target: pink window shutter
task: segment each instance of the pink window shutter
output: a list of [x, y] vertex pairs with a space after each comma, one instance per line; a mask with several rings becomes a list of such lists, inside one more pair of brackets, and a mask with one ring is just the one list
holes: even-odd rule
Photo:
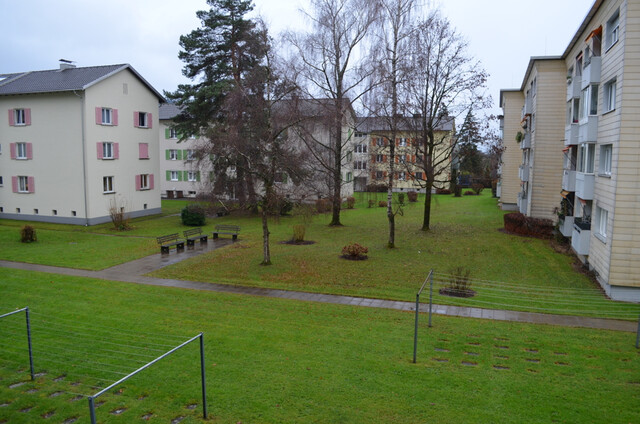
[[25, 124], [27, 125], [31, 125], [31, 110], [30, 108], [26, 108], [25, 111]]
[[18, 193], [18, 177], [16, 176], [12, 176], [12, 189], [13, 193]]
[[27, 157], [27, 159], [33, 159], [33, 148], [32, 143], [26, 143]]
[[152, 126], [153, 118], [152, 113], [148, 113], [147, 116], [147, 124], [148, 128], [152, 128]]
[[150, 189], [154, 189], [154, 176], [153, 174], [149, 174], [148, 176], [149, 182], [149, 187]]
[[16, 143], [10, 143], [10, 155], [11, 159], [16, 159], [17, 157], [16, 149], [17, 151]]
[[134, 127], [139, 127], [139, 112], [134, 112]]
[[99, 125], [103, 124], [102, 123], [102, 108], [100, 107], [96, 107], [95, 110], [95, 123]]
[[103, 144], [102, 142], [98, 142], [97, 144], [96, 142], [97, 148], [97, 159], [103, 159]]
[[119, 159], [119, 143], [113, 143], [113, 153], [114, 159]]
[[118, 110], [116, 109], [112, 109], [112, 125], [117, 126], [118, 124]]
[[147, 159], [149, 158], [148, 149], [148, 143], [139, 143], [139, 158], [142, 159]]
[[135, 175], [135, 178], [136, 190], [139, 191], [141, 190], [141, 175]]
[[11, 126], [15, 126], [15, 116], [13, 108], [8, 110], [8, 115], [9, 125]]
[[31, 193], [35, 193], [35, 190], [34, 177], [29, 176], [31, 177], [28, 177], [28, 192]]

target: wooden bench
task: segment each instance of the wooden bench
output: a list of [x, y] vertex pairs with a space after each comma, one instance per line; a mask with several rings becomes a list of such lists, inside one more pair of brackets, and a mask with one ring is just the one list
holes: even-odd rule
[[182, 239], [180, 239], [178, 233], [157, 237], [157, 241], [161, 248], [161, 253], [169, 253], [170, 247], [175, 245], [177, 250], [183, 250], [185, 241]]
[[215, 230], [214, 232], [213, 230], [213, 239], [218, 239], [218, 235], [221, 234], [232, 235], [232, 240], [237, 240], [238, 234], [240, 231], [240, 227], [236, 225], [216, 225]]
[[198, 227], [199, 228], [195, 228], [183, 231], [183, 234], [185, 238], [188, 246], [192, 246], [195, 244], [195, 240], [200, 239], [200, 243], [206, 243], [208, 239], [208, 234], [202, 234], [202, 229]]

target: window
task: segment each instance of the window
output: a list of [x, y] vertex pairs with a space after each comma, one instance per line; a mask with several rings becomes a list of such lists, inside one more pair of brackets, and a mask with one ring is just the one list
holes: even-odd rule
[[376, 179], [380, 180], [381, 179], [384, 177], [383, 171], [376, 171]]
[[599, 168], [599, 175], [611, 176], [612, 156], [612, 144], [606, 145], [600, 145]]
[[536, 116], [534, 112], [531, 117], [531, 132], [535, 132]]
[[139, 159], [149, 159], [149, 144], [147, 143], [139, 143]]
[[351, 182], [353, 180], [353, 176], [351, 172], [347, 172], [346, 175], [346, 182]]
[[405, 147], [407, 144], [406, 138], [400, 138], [398, 144], [399, 147]]
[[103, 177], [103, 193], [113, 193], [114, 191], [113, 180], [113, 176], [105, 176], [107, 177]]
[[136, 190], [140, 191], [141, 190], [149, 190], [154, 188], [153, 185], [153, 175], [151, 174], [139, 174], [141, 175], [136, 175]]
[[187, 177], [187, 181], [192, 182], [200, 181], [200, 176], [198, 171], [188, 171], [187, 173], [186, 171]]
[[3, 186], [3, 178], [4, 177], [0, 176], [0, 186]]
[[102, 150], [103, 154], [102, 158], [105, 159], [114, 159], [114, 143], [110, 142], [105, 142], [103, 143], [102, 144]]
[[177, 132], [175, 128], [170, 128], [169, 131], [169, 138], [173, 139], [177, 139]]
[[177, 160], [178, 158], [178, 150], [174, 149], [169, 149], [171, 150], [167, 150], [167, 159], [170, 160]]
[[398, 158], [398, 162], [402, 164], [405, 164], [406, 162], [406, 155], [402, 154], [404, 155], [399, 155]]
[[179, 181], [179, 171], [168, 171], [170, 179], [170, 181]]
[[605, 40], [607, 50], [613, 46], [617, 42], [619, 38], [619, 10], [617, 10], [606, 23], [606, 27]]
[[346, 160], [347, 162], [351, 162], [352, 160], [352, 152], [350, 151], [348, 151], [346, 155]]
[[597, 205], [596, 210], [596, 224], [597, 234], [603, 238], [607, 238], [607, 231], [608, 211], [604, 209]]
[[605, 84], [604, 89], [604, 113], [609, 112], [615, 110], [616, 104], [616, 90], [617, 86], [615, 78]]
[[26, 176], [19, 176], [15, 177], [12, 177], [13, 193], [35, 193], [34, 181], [34, 177]]
[[378, 147], [383, 147], [385, 143], [384, 144], [384, 139], [380, 137], [376, 139], [376, 143]]
[[384, 162], [384, 155], [380, 154], [377, 154], [376, 157], [376, 161], [377, 163], [381, 163]]
[[9, 126], [25, 126], [31, 124], [31, 116], [30, 109], [25, 108], [23, 109], [17, 109], [9, 110]]
[[415, 175], [415, 179], [420, 180], [424, 179], [423, 178], [423, 173], [421, 172], [416, 172]]
[[147, 114], [143, 112], [140, 112], [138, 115], [138, 126], [141, 127], [147, 127]]
[[367, 153], [367, 145], [365, 144], [359, 144], [355, 146], [355, 152], [358, 153]]
[[577, 123], [579, 122], [580, 110], [580, 99], [576, 98], [574, 99], [573, 100], [572, 119], [571, 123]]
[[584, 120], [589, 116], [597, 115], [598, 95], [598, 85], [594, 84], [587, 87], [581, 92], [580, 105], [580, 120]]
[[590, 174], [594, 173], [595, 153], [595, 143], [584, 143], [579, 146], [578, 153], [578, 172]]
[[367, 162], [365, 161], [355, 161], [354, 164], [354, 169], [357, 170], [366, 170], [367, 168]]
[[101, 111], [101, 123], [104, 125], [112, 125], [112, 109], [106, 108], [102, 108]]
[[152, 115], [151, 113], [143, 112], [134, 112], [134, 127], [143, 128], [152, 128]]
[[406, 179], [406, 172], [402, 171], [404, 172], [398, 172], [398, 180], [403, 181], [407, 180]]
[[186, 150], [186, 155], [185, 160], [191, 161], [195, 159], [195, 151], [190, 149], [188, 150]]
[[16, 143], [16, 159], [27, 159], [27, 147], [26, 143]]
[[15, 125], [26, 125], [25, 113], [24, 109], [16, 109], [15, 111], [14, 109], [15, 119]]

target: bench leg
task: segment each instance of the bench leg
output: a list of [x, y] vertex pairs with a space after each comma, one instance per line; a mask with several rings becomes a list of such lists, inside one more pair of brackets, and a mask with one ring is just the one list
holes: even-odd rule
[[213, 239], [218, 239], [218, 233], [214, 232], [213, 235]]
[[170, 250], [170, 247], [168, 246], [161, 246], [161, 253], [166, 254], [164, 253], [169, 254]]
[[188, 239], [187, 242], [187, 246], [194, 246], [195, 242], [196, 241], [192, 239]]
[[205, 235], [201, 237], [200, 240], [201, 243], [207, 243], [208, 239], [208, 237], [209, 236]]
[[184, 243], [179, 243], [176, 245], [176, 249], [179, 250], [184, 250], [185, 246]]
[[235, 235], [232, 235], [232, 239], [233, 241], [237, 240], [237, 236], [238, 238], [237, 234], [233, 234]]

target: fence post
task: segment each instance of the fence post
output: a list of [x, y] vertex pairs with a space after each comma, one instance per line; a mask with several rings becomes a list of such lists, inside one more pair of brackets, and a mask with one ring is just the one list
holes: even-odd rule
[[29, 354], [30, 368], [31, 380], [34, 381], [35, 379], [33, 360], [32, 345], [31, 338], [30, 327], [29, 308], [27, 307], [25, 308], [26, 316], [27, 333], [28, 339], [28, 346]]
[[430, 277], [430, 287], [429, 308], [429, 316], [428, 327], [431, 328], [432, 326], [432, 307], [433, 287], [433, 271], [432, 269], [429, 275]]
[[96, 424], [95, 409], [94, 399], [93, 395], [88, 397], [90, 413], [91, 424]]
[[201, 380], [202, 388], [203, 410], [203, 415], [204, 419], [207, 419], [207, 407], [206, 394], [205, 371], [204, 347], [203, 333], [200, 333], [200, 345], [201, 367]]
[[414, 365], [416, 363], [417, 349], [418, 326], [419, 312], [419, 301], [420, 293], [416, 293], [415, 319], [414, 342], [413, 357], [413, 361]]

